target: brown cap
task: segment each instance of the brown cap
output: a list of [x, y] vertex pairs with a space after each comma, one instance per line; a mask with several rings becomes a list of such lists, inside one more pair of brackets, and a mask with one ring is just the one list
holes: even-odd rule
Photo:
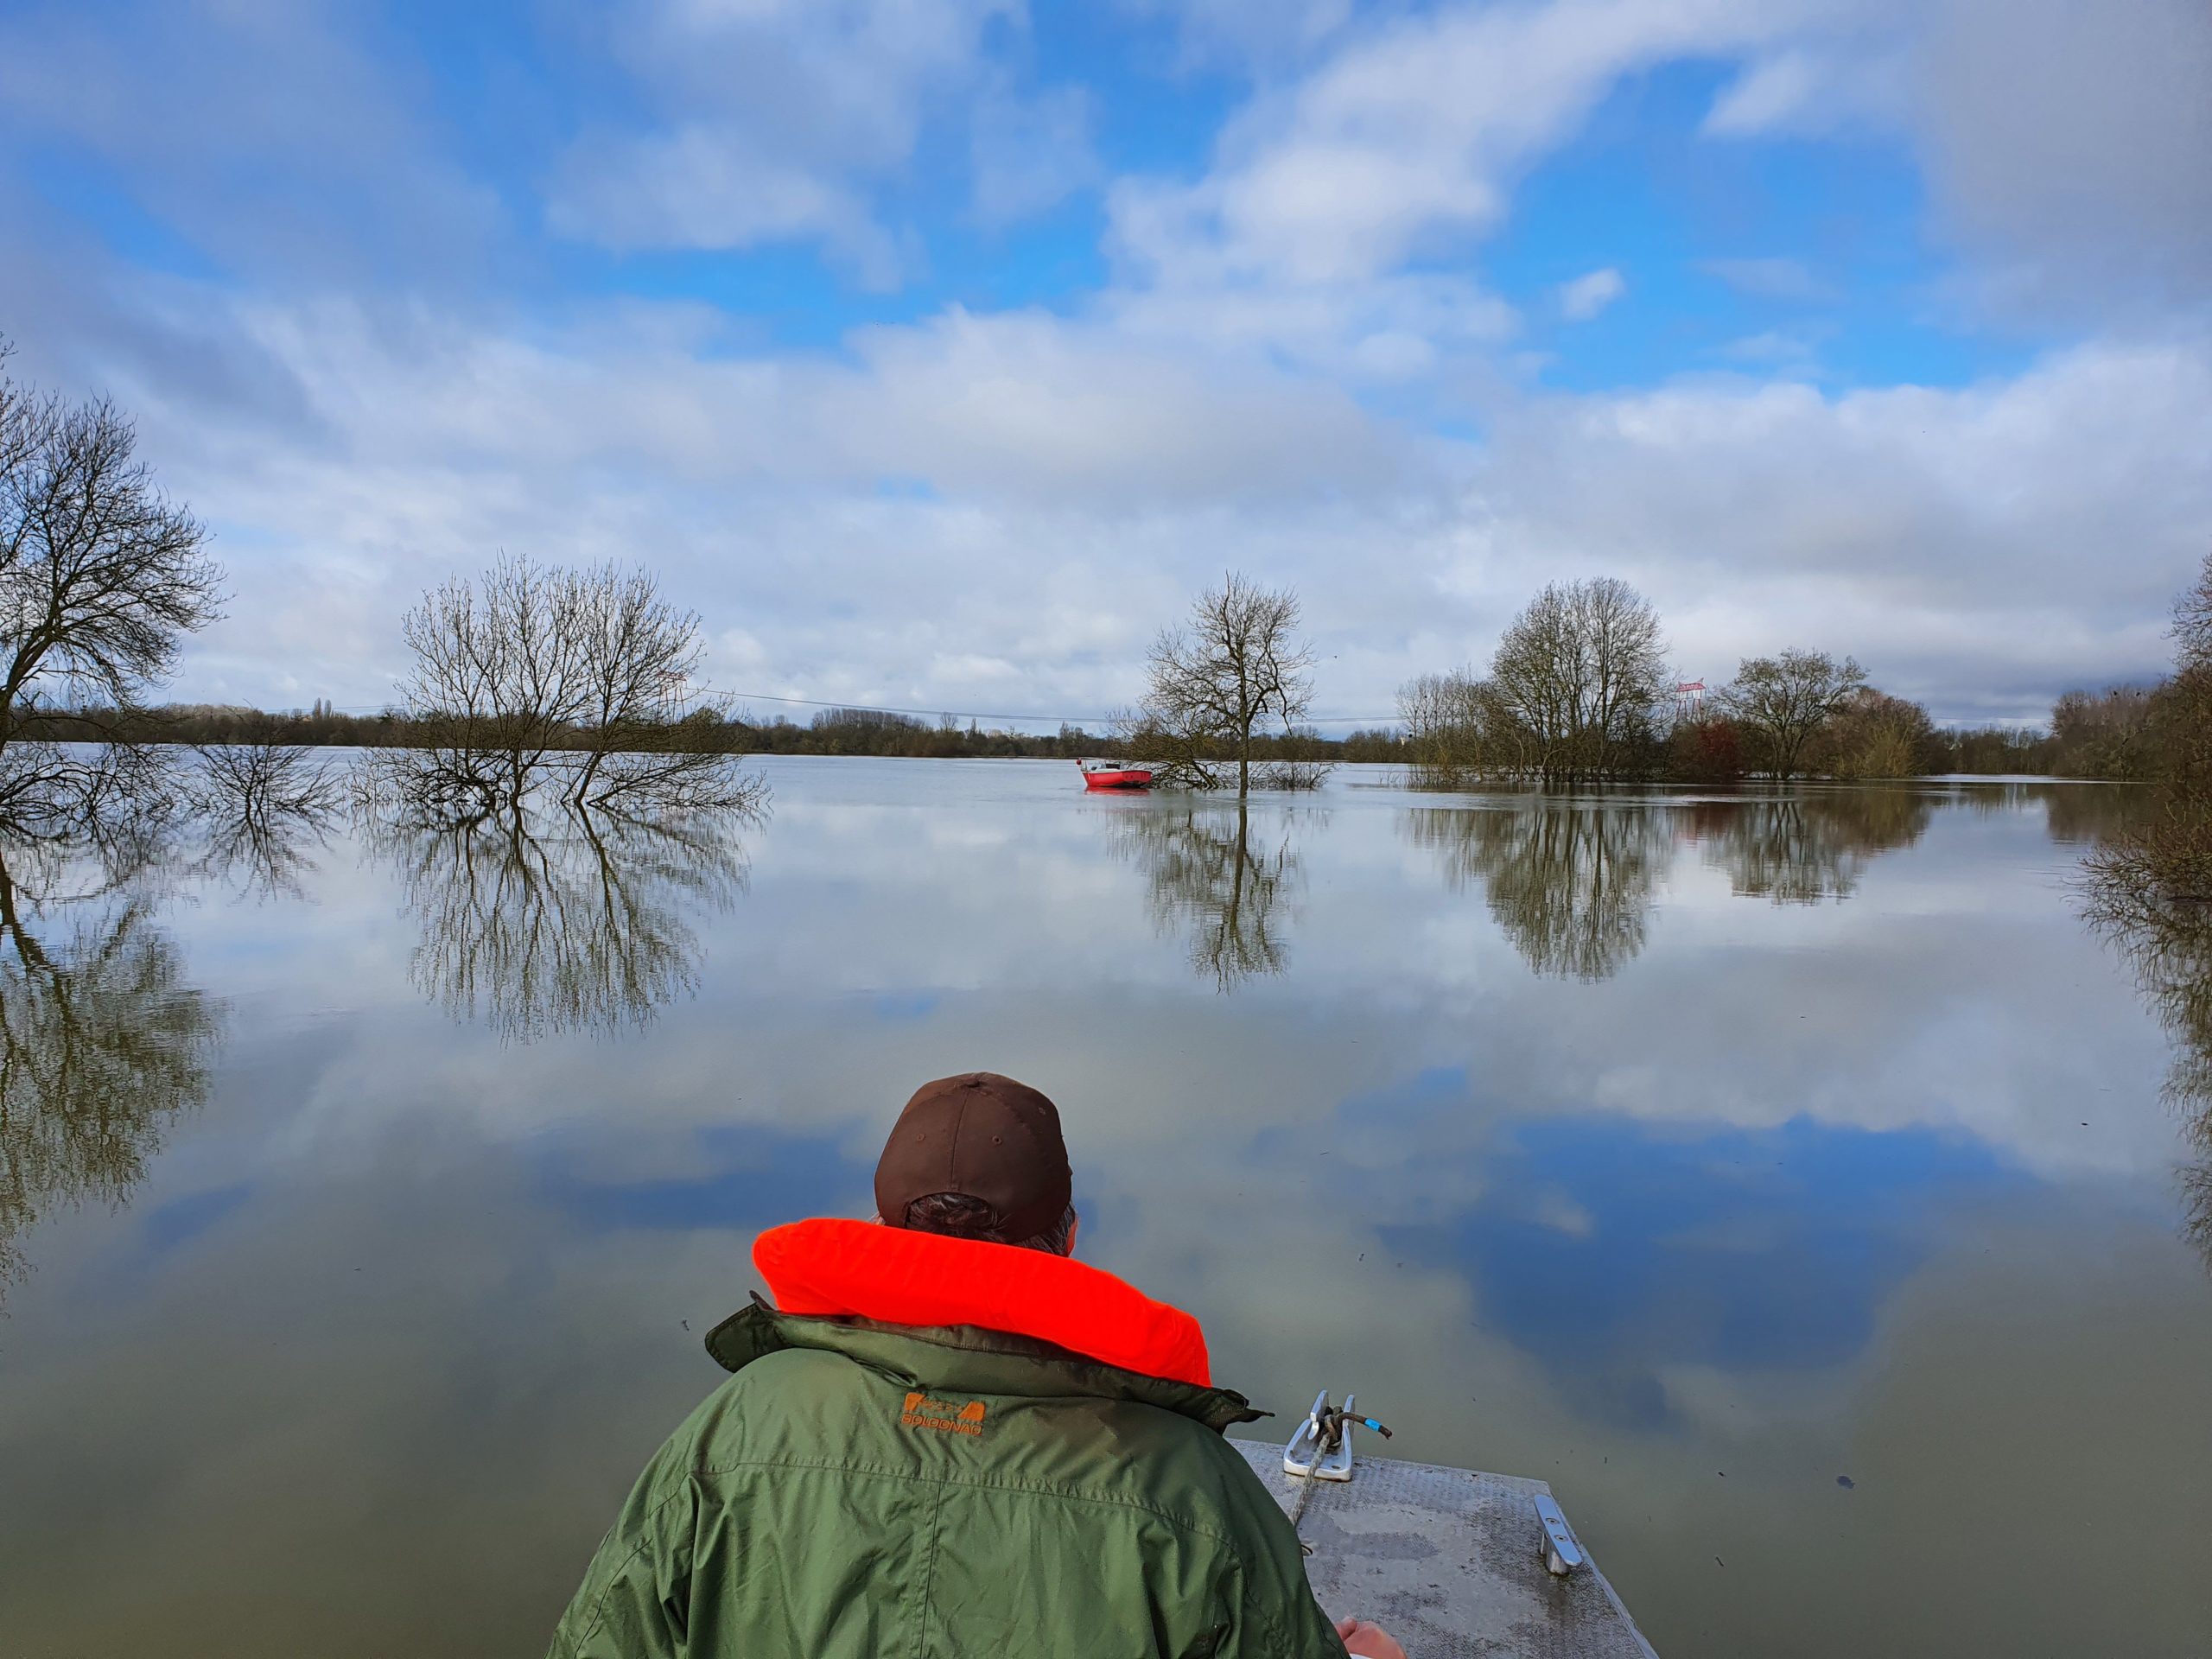
[[874, 1187], [878, 1214], [893, 1225], [901, 1225], [908, 1206], [918, 1198], [944, 1192], [969, 1195], [991, 1205], [1007, 1239], [1017, 1242], [1044, 1233], [1061, 1219], [1071, 1198], [1071, 1173], [1055, 1105], [1041, 1093], [1002, 1075], [977, 1071], [926, 1083], [911, 1097], [891, 1134], [876, 1171]]

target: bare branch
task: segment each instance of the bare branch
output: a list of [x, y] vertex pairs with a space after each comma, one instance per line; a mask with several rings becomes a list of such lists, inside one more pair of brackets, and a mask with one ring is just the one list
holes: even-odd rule
[[736, 759], [697, 741], [701, 724], [718, 726], [721, 707], [695, 691], [700, 619], [663, 601], [652, 576], [606, 564], [582, 571], [552, 570], [504, 556], [478, 581], [454, 580], [429, 593], [402, 625], [415, 664], [401, 688], [409, 715], [432, 739], [426, 747], [379, 756], [361, 773], [364, 787], [413, 801], [423, 822], [465, 826], [499, 814], [518, 821], [537, 794], [599, 810], [757, 810], [766, 804], [766, 783], [739, 770]]
[[1165, 769], [1165, 780], [1200, 788], [1216, 788], [1223, 779], [1212, 762], [1224, 755], [1234, 758], [1239, 796], [1250, 791], [1253, 731], [1262, 721], [1274, 720], [1287, 735], [1310, 709], [1313, 650], [1295, 637], [1301, 613], [1294, 592], [1263, 588], [1233, 571], [1195, 601], [1186, 626], [1161, 632], [1148, 654], [1148, 690], [1135, 716], [1116, 725], [1136, 754]]

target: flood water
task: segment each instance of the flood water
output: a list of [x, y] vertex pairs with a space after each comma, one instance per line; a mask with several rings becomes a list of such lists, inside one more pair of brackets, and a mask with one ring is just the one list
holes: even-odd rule
[[176, 856], [122, 890], [63, 901], [67, 874], [10, 853], [0, 914], [0, 1652], [13, 1656], [535, 1656], [645, 1457], [720, 1376], [699, 1338], [752, 1290], [751, 1236], [798, 1215], [865, 1214], [880, 1138], [916, 1083], [969, 1068], [1011, 1072], [1063, 1104], [1087, 1257], [1202, 1317], [1221, 1381], [1287, 1415], [1329, 1384], [1394, 1425], [1394, 1454], [1544, 1478], [1662, 1655], [2202, 1654], [2212, 1649], [2212, 1218], [2203, 1211], [2205, 1140], [2138, 961], [2083, 926], [2069, 883], [2088, 840], [2133, 809], [2115, 785], [1931, 785], [1768, 795], [1417, 796], [1353, 767], [1317, 796], [1233, 804], [1084, 797], [1071, 764], [778, 759], [771, 817], [734, 838], [690, 826], [499, 845], [310, 838], [257, 864]]

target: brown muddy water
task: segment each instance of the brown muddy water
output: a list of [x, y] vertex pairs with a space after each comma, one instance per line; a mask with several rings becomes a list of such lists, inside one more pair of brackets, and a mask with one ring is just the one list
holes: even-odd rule
[[867, 1213], [870, 1166], [890, 1115], [923, 1078], [990, 1067], [1046, 1088], [1065, 1111], [1086, 1256], [1203, 1318], [1221, 1380], [1287, 1414], [1328, 1384], [1393, 1423], [1395, 1454], [1544, 1478], [1662, 1655], [2203, 1654], [2212, 1649], [2211, 1153], [2146, 963], [2084, 927], [2069, 881], [2088, 842], [2133, 810], [2113, 785], [1936, 785], [1763, 795], [1417, 796], [1355, 767], [1313, 797], [1228, 805], [1085, 797], [1065, 763], [775, 760], [772, 816], [735, 836], [697, 826], [546, 836], [533, 847], [308, 836], [252, 860], [171, 855], [117, 891], [16, 849], [0, 893], [0, 1654], [535, 1656], [643, 1459], [719, 1376], [699, 1337], [753, 1289], [752, 1235], [804, 1213]]

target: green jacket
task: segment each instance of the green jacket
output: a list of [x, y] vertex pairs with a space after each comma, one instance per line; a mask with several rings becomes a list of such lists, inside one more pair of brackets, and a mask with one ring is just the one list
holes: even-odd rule
[[708, 1338], [709, 1351], [732, 1373], [663, 1446], [638, 1482], [554, 1636], [553, 1659], [841, 1659], [1110, 1656], [1116, 1659], [1343, 1659], [1344, 1647], [1311, 1594], [1293, 1529], [1221, 1430], [1260, 1416], [1239, 1394], [1119, 1370], [1033, 1339], [968, 1326], [923, 1328], [783, 1314], [758, 1304], [737, 1313]]

